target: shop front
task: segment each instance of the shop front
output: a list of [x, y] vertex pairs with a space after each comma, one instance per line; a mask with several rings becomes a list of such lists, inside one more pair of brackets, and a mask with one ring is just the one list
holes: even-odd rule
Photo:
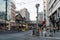
[[26, 25], [24, 23], [22, 26], [22, 31], [25, 31], [26, 29]]
[[8, 29], [7, 25], [9, 24], [2, 22], [0, 22], [0, 31], [4, 31], [8, 30]]

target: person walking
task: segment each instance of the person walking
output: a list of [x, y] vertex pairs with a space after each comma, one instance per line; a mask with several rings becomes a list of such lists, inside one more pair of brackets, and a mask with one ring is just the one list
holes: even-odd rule
[[37, 33], [38, 37], [40, 35], [40, 31], [41, 31], [39, 26], [37, 31], [38, 35]]
[[56, 27], [53, 28], [55, 34], [56, 31]]
[[36, 27], [35, 24], [32, 28], [33, 35], [36, 35]]
[[47, 36], [47, 32], [46, 28], [43, 28], [43, 37], [46, 37]]

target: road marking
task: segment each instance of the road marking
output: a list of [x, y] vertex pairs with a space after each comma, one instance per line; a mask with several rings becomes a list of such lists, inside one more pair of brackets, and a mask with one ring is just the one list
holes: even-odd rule
[[55, 39], [60, 39], [60, 37], [41, 37], [39, 38], [44, 38]]

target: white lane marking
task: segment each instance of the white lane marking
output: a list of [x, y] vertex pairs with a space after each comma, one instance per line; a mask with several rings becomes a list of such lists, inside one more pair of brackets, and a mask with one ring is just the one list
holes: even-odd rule
[[60, 37], [41, 37], [39, 38], [44, 38], [55, 39], [60, 39]]

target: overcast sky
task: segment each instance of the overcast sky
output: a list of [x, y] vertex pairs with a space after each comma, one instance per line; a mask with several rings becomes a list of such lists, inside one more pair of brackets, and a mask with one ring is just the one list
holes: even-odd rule
[[43, 11], [43, 0], [14, 0], [16, 5], [16, 10], [21, 10], [19, 9], [27, 8], [30, 14], [30, 19], [32, 20], [36, 20], [36, 13], [37, 15], [36, 11], [36, 7], [35, 6], [38, 2], [40, 4], [39, 8], [39, 12]]

